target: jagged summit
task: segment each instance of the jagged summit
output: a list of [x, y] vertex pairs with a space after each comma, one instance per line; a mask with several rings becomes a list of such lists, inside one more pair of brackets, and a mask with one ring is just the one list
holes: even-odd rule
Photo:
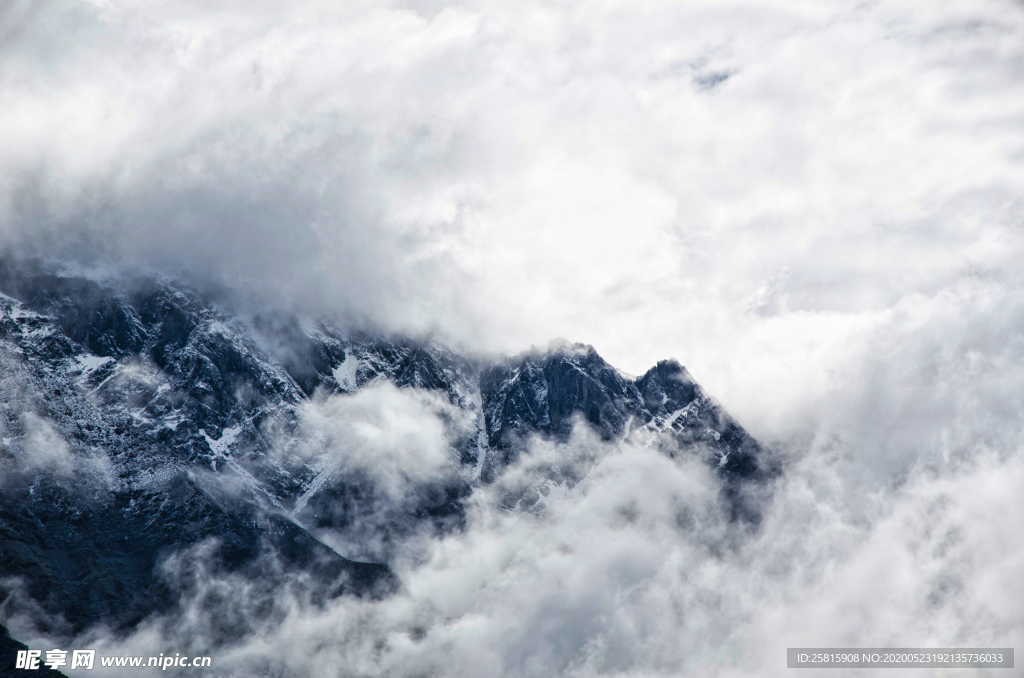
[[645, 406], [650, 412], [665, 415], [682, 409], [699, 396], [700, 389], [687, 370], [677, 361], [670, 359], [660, 361], [635, 382], [641, 394]]
[[[383, 594], [396, 584], [386, 565], [388, 540], [418, 529], [459, 530], [464, 520], [463, 502], [479, 484], [492, 481], [524, 451], [523, 439], [533, 434], [563, 441], [580, 419], [607, 440], [636, 435], [665, 447], [671, 455], [698, 454], [720, 471], [726, 499], [739, 502], [739, 488], [769, 475], [762, 448], [704, 392], [679, 363], [666, 359], [636, 379], [612, 367], [590, 345], [561, 341], [495, 362], [468, 358], [435, 343], [343, 332], [328, 323], [259, 312], [238, 313], [175, 281], [159, 278], [133, 280], [131, 284], [43, 266], [4, 266], [0, 268], [0, 516], [0, 577], [21, 577], [30, 596], [78, 629], [101, 619], [111, 625], [130, 625], [170, 600], [157, 566], [160, 560], [213, 536], [222, 542], [222, 566], [242, 570], [267, 551], [283, 554], [281, 577], [292, 571], [314, 572], [324, 594]], [[440, 394], [477, 426], [451, 442], [461, 471], [423, 487], [385, 515], [381, 550], [371, 554], [349, 552], [318, 538], [325, 531], [350, 529], [379, 498], [360, 479], [305, 460], [274, 454], [274, 432], [291, 431], [303, 404], [324, 394], [352, 394], [380, 381]], [[32, 467], [37, 456], [50, 466]]]

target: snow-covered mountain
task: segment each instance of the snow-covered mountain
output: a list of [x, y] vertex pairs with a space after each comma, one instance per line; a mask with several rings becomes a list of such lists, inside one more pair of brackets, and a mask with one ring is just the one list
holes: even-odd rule
[[40, 264], [6, 261], [0, 270], [0, 578], [23, 605], [25, 595], [74, 632], [97, 622], [122, 629], [175, 602], [161, 562], [215, 537], [218, 567], [245, 574], [266, 553], [274, 554], [277, 570], [252, 573], [268, 586], [303, 573], [313, 596], [359, 595], [382, 596], [401, 584], [384, 562], [370, 562], [323, 537], [363, 521], [362, 506], [381, 503], [359, 475], [341, 473], [293, 450], [304, 406], [317, 398], [344, 397], [381, 382], [434, 394], [465, 421], [451, 430], [450, 445], [457, 472], [424, 481], [414, 494], [390, 505], [385, 520], [368, 524], [384, 541], [414, 530], [459, 530], [465, 520], [464, 501], [526, 452], [531, 435], [564, 442], [578, 421], [586, 422], [604, 440], [631, 438], [660, 446], [668, 455], [702, 455], [718, 471], [724, 500], [739, 520], [757, 518], [745, 491], [773, 473], [767, 452], [674, 361], [662, 361], [637, 379], [610, 367], [590, 346], [564, 343], [497, 362], [461, 355], [435, 343], [346, 332], [327, 323], [276, 312], [247, 312], [174, 281], [155, 277], [102, 277]]

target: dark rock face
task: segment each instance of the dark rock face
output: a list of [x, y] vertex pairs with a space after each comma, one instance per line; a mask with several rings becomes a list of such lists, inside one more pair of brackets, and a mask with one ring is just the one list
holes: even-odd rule
[[[57, 486], [35, 486], [31, 502], [0, 507], [0, 571], [25, 578], [28, 594], [45, 608], [59, 614], [73, 632], [100, 621], [123, 629], [131, 626], [155, 610], [174, 609], [175, 597], [159, 574], [159, 563], [166, 557], [210, 538], [217, 540], [215, 568], [231, 572], [256, 562], [260, 555], [274, 554], [282, 559], [287, 571], [315, 573], [323, 587], [310, 593], [321, 596], [345, 592], [363, 594], [382, 592], [395, 584], [385, 566], [350, 561], [337, 555], [296, 525], [280, 516], [257, 512], [253, 506], [236, 501], [224, 502], [183, 473], [154, 488], [113, 492], [104, 501], [82, 497]], [[52, 631], [65, 630], [55, 624]]]
[[641, 396], [644, 408], [657, 416], [666, 417], [686, 407], [700, 395], [699, 388], [685, 369], [675, 361], [663, 360], [635, 382]]
[[45, 678], [64, 678], [65, 674], [50, 668], [40, 663], [39, 667], [31, 670], [15, 668], [18, 651], [29, 649], [24, 644], [12, 638], [5, 626], [0, 625], [0, 674], [6, 678], [30, 677]]
[[640, 378], [631, 379], [607, 364], [590, 346], [572, 345], [545, 354], [528, 355], [485, 370], [481, 378], [488, 442], [491, 447], [502, 451], [502, 463], [508, 463], [515, 456], [517, 440], [526, 434], [539, 433], [560, 437], [569, 435], [574, 417], [581, 416], [604, 438], [612, 439], [640, 429], [672, 435], [681, 450], [700, 443], [729, 481], [754, 480], [772, 475], [765, 454], [753, 438], [706, 395], [680, 364], [674, 361], [661, 361]]
[[486, 370], [481, 379], [487, 418], [489, 444], [494, 447], [508, 447], [513, 438], [532, 432], [542, 432], [557, 436], [566, 436], [570, 431], [574, 415], [579, 414], [606, 438], [622, 434], [630, 417], [639, 411], [641, 403], [634, 384], [609, 365], [591, 347], [569, 346], [544, 355], [531, 355]]
[[385, 541], [430, 524], [438, 532], [463, 528], [462, 503], [478, 484], [490, 481], [521, 453], [523, 438], [534, 434], [564, 441], [580, 418], [607, 440], [638, 434], [659, 439], [672, 455], [703, 454], [723, 477], [723, 497], [735, 504], [737, 517], [754, 515], [743, 499], [746, 489], [774, 473], [761, 446], [704, 393], [679, 363], [662, 361], [637, 380], [621, 374], [588, 346], [568, 345], [487, 365], [437, 346], [403, 339], [346, 334], [329, 325], [271, 313], [244, 315], [166, 279], [106, 280], [44, 266], [0, 262], [0, 576], [20, 578], [22, 590], [73, 631], [101, 622], [122, 630], [175, 601], [159, 568], [165, 558], [213, 538], [218, 542], [217, 568], [243, 573], [270, 553], [281, 566], [275, 577], [303, 573], [320, 586], [312, 596], [384, 595], [398, 585], [385, 563], [357, 562], [314, 537], [318, 530], [350, 529], [376, 501], [375, 490], [355, 475], [340, 475], [304, 460], [275, 454], [275, 433], [292, 431], [302, 404], [326, 394], [351, 393], [381, 378], [399, 386], [436, 392], [478, 425], [452, 444], [459, 475], [428, 487], [380, 519]]

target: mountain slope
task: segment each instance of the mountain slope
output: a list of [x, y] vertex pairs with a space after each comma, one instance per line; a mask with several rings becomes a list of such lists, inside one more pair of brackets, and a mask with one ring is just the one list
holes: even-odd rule
[[[700, 454], [719, 471], [725, 497], [739, 518], [757, 514], [742, 492], [773, 473], [763, 449], [698, 386], [680, 364], [664, 360], [637, 380], [612, 368], [590, 346], [566, 344], [493, 363], [465, 357], [437, 345], [400, 338], [347, 334], [329, 325], [277, 313], [243, 313], [174, 281], [152, 278], [104, 278], [44, 265], [6, 262], [0, 270], [0, 467], [0, 577], [18, 577], [17, 591], [36, 601], [74, 632], [99, 621], [122, 629], [175, 602], [160, 563], [211, 538], [219, 543], [217, 567], [243, 573], [269, 553], [281, 566], [274, 576], [310, 575], [314, 596], [384, 595], [398, 584], [386, 566], [390, 547], [412, 532], [459, 530], [464, 521], [463, 501], [482, 483], [489, 483], [522, 453], [529, 435], [564, 441], [580, 419], [609, 441], [625, 437], [655, 441], [670, 454]], [[309, 403], [363, 392], [369, 385], [386, 383], [437, 395], [453, 415], [474, 423], [451, 435], [454, 472], [421, 484], [414, 493], [380, 511], [382, 493], [358, 473], [344, 473], [301, 455], [289, 454]], [[321, 538], [359, 528], [379, 532], [383, 546], [374, 552], [377, 563], [358, 562], [342, 541]]]

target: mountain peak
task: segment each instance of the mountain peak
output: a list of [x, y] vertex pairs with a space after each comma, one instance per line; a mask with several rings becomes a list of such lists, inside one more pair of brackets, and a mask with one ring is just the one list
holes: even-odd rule
[[[638, 434], [637, 442], [655, 444], [670, 456], [697, 455], [707, 459], [728, 485], [760, 478], [761, 447], [704, 392], [676, 360], [661, 360], [639, 379], [623, 374], [602, 358], [592, 345], [564, 340], [498, 361], [474, 359], [434, 344], [382, 335], [346, 334], [325, 323], [303, 324], [284, 313], [245, 316], [194, 290], [163, 279], [123, 282], [42, 271], [0, 269], [0, 296], [0, 324], [0, 365], [11, 378], [0, 384], [0, 474], [10, 475], [9, 486], [22, 488], [24, 501], [0, 506], [9, 518], [12, 557], [0, 563], [0, 577], [23, 576], [42, 605], [83, 625], [105, 616], [115, 624], [130, 624], [161, 603], [152, 571], [158, 554], [182, 551], [213, 535], [228, 545], [229, 567], [244, 567], [262, 548], [283, 549], [295, 555], [289, 568], [303, 570], [324, 559], [353, 582], [352, 592], [390, 584], [388, 544], [427, 522], [438, 530], [457, 529], [464, 517], [463, 500], [530, 449], [522, 441], [532, 435], [563, 442], [581, 420], [606, 441]], [[325, 392], [345, 399], [376, 381], [443, 394], [476, 425], [450, 439], [457, 471], [378, 518], [383, 539], [338, 553], [316, 539], [318, 529], [347, 536], [367, 527], [359, 519], [374, 502], [373, 487], [358, 475], [346, 475], [301, 458], [276, 454], [269, 433], [288, 440], [304, 407]], [[10, 466], [30, 440], [28, 410], [66, 441], [68, 464], [88, 465], [99, 451], [109, 465], [103, 502], [89, 501], [85, 493]], [[81, 598], [82, 571], [104, 573], [95, 601], [71, 610], [61, 602]], [[155, 522], [162, 528], [150, 534], [143, 553], [121, 538]], [[230, 502], [211, 490], [213, 479], [240, 490]], [[133, 577], [131, 591], [119, 587], [111, 561]], [[68, 552], [81, 553], [74, 569], [56, 567]]]
[[654, 373], [664, 377], [674, 377], [681, 378], [692, 381], [692, 378], [686, 368], [674, 358], [660, 360], [644, 375]]

